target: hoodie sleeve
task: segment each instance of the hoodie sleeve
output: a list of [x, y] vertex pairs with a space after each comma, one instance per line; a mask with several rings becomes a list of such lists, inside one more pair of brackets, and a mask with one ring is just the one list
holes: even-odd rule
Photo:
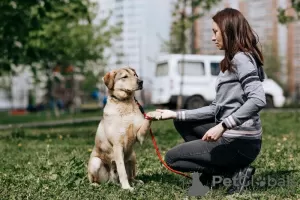
[[215, 117], [215, 112], [216, 104], [215, 100], [208, 106], [202, 107], [197, 109], [189, 110], [178, 111], [176, 112], [177, 114], [176, 120], [181, 121], [188, 121], [201, 120], [214, 119]]
[[233, 128], [240, 125], [246, 121], [251, 118], [251, 116], [259, 112], [263, 108], [265, 107], [266, 103], [265, 93], [261, 82], [259, 78], [256, 66], [252, 63], [249, 57], [243, 53], [239, 53], [234, 56], [233, 61], [238, 78], [247, 100], [245, 102], [241, 107], [232, 114], [223, 120], [229, 129]]

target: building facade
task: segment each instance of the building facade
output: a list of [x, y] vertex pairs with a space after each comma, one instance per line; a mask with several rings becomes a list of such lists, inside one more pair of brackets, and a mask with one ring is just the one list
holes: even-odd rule
[[[162, 45], [164, 42], [169, 40], [169, 36], [171, 21], [172, 0], [99, 0], [99, 15], [97, 16], [97, 20], [101, 20], [108, 16], [111, 11], [110, 24], [116, 24], [120, 22], [122, 23], [122, 34], [115, 40], [113, 42], [112, 48], [105, 51], [106, 55], [110, 56], [106, 70], [107, 71], [126, 66], [130, 66], [136, 70], [138, 75], [144, 80], [144, 91], [147, 99], [147, 93], [150, 93], [152, 79], [155, 73], [155, 62], [160, 53]], [[137, 97], [142, 96], [137, 93]]]
[[[149, 86], [155, 70], [155, 62], [160, 53], [161, 49], [162, 43], [169, 40], [170, 28], [172, 21], [173, 0], [99, 0], [100, 6], [99, 15], [97, 19], [105, 18], [112, 11], [112, 16], [110, 22], [112, 24], [122, 22], [123, 31], [119, 38], [113, 41], [113, 47], [105, 52], [107, 55], [111, 55], [107, 69], [107, 71], [112, 69], [121, 67], [125, 65], [129, 65], [136, 69], [138, 73], [145, 81]], [[194, 41], [198, 50], [197, 52], [201, 54], [222, 54], [222, 51], [217, 50], [211, 40], [212, 34], [212, 21], [211, 17], [218, 11], [226, 7], [231, 7], [240, 10], [245, 16], [259, 37], [260, 42], [264, 51], [270, 53], [279, 59], [280, 63], [280, 69], [277, 77], [285, 86], [291, 97], [296, 98], [300, 93], [300, 38], [296, 36], [300, 35], [300, 22], [296, 22], [286, 25], [280, 24], [277, 19], [277, 11], [278, 7], [286, 8], [289, 7], [290, 0], [253, 0], [249, 1], [243, 0], [222, 0], [217, 5], [213, 6], [211, 10], [197, 21], [196, 31], [194, 32], [197, 36]]]
[[111, 56], [108, 66], [108, 70], [121, 67], [125, 65], [129, 65], [136, 69], [138, 74], [143, 77], [147, 77], [154, 74], [154, 67], [155, 61], [160, 52], [162, 43], [168, 41], [171, 21], [171, 4], [172, 0], [150, 0], [152, 1], [144, 0], [99, 0], [100, 9], [98, 19], [100, 20], [106, 17], [112, 11], [112, 15], [110, 21], [111, 24], [115, 24], [122, 21], [122, 34], [113, 43], [112, 49], [108, 50], [106, 53]]

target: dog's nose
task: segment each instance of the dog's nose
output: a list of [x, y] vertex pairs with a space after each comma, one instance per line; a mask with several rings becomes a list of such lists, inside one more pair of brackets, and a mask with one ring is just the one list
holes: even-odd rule
[[138, 85], [142, 86], [143, 84], [143, 80], [138, 79]]

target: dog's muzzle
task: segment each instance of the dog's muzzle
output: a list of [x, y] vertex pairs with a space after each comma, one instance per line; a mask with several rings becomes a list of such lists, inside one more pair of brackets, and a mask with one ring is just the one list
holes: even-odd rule
[[143, 81], [139, 79], [137, 80], [138, 86], [139, 89], [143, 89]]

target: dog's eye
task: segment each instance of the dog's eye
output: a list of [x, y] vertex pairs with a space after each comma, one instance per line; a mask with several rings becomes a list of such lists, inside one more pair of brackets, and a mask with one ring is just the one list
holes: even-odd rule
[[127, 74], [126, 76], [122, 77], [122, 79], [128, 78]]

